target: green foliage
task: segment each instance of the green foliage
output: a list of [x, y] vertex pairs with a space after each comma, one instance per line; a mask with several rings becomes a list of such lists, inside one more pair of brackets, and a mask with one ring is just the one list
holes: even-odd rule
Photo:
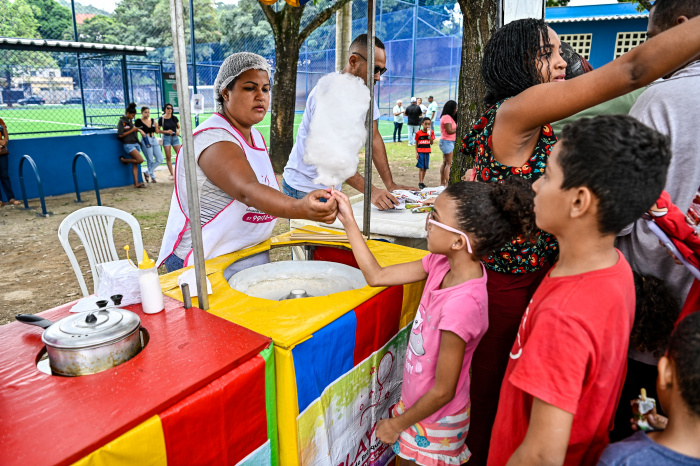
[[[26, 38], [40, 38], [39, 31], [39, 23], [35, 18], [31, 7], [26, 0], [15, 0], [11, 2], [7, 0], [0, 0], [0, 36]], [[56, 68], [56, 63], [49, 53], [37, 52], [6, 51], [0, 64], [0, 74], [3, 78], [1, 86], [12, 88], [12, 76], [27, 74], [35, 68]]]
[[38, 31], [41, 37], [45, 39], [54, 39], [56, 40], [65, 39], [73, 40], [72, 27], [72, 14], [70, 9], [62, 6], [54, 0], [26, 0], [28, 4], [32, 7], [34, 17], [38, 23]]
[[31, 38], [41, 38], [38, 31], [39, 23], [35, 18], [31, 7], [26, 0], [15, 0], [11, 2], [8, 0], [0, 0], [0, 18], [3, 18], [0, 22], [0, 36], [8, 37]]
[[108, 16], [101, 15], [97, 15], [87, 19], [78, 27], [80, 41], [87, 42], [115, 44], [119, 44], [120, 40], [120, 29], [114, 19]]
[[651, 8], [652, 2], [649, 0], [617, 0], [619, 4], [620, 3], [636, 3], [636, 9], [638, 12], [642, 12], [649, 11]]
[[[76, 1], [75, 3], [75, 10], [76, 14], [91, 14], [107, 16], [110, 14], [106, 11], [98, 8], [91, 5], [84, 5]], [[60, 5], [65, 7], [71, 10], [71, 4], [70, 0], [56, 0]]]
[[546, 6], [548, 7], [552, 7], [567, 6], [570, 0], [547, 0], [547, 2]]
[[228, 53], [232, 53], [244, 51], [251, 51], [266, 56], [274, 54], [274, 39], [272, 30], [262, 10], [258, 5], [258, 0], [240, 0], [236, 5], [219, 4], [217, 9], [219, 16], [219, 28], [222, 33], [221, 44], [228, 48]]
[[[114, 24], [118, 25], [116, 32], [120, 44], [154, 47], [167, 47], [173, 45], [170, 20], [169, 0], [141, 0], [137, 2], [123, 0], [118, 3], [113, 16]], [[212, 0], [194, 0], [195, 18], [195, 37], [197, 43], [219, 42], [221, 35], [218, 31], [218, 25], [215, 8]], [[197, 49], [197, 60], [207, 60], [210, 54], [209, 47]], [[185, 2], [185, 37], [189, 42], [189, 14], [188, 2]], [[161, 56], [153, 58], [161, 58], [165, 60], [172, 60], [172, 50], [162, 51]]]

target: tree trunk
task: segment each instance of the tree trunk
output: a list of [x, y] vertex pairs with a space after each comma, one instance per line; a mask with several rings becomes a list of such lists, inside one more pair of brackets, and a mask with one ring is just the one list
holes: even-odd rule
[[283, 54], [276, 53], [275, 70], [272, 90], [272, 107], [270, 140], [270, 156], [275, 173], [282, 173], [292, 149], [293, 145], [293, 140], [296, 98], [297, 68], [299, 53], [299, 48], [294, 44], [288, 44], [283, 47], [276, 47]]
[[275, 63], [272, 89], [270, 142], [269, 151], [273, 167], [276, 173], [281, 173], [285, 166], [293, 145], [293, 136], [296, 96], [297, 69], [299, 56], [299, 36], [300, 22], [304, 7], [292, 7], [286, 3], [281, 11], [275, 15], [275, 21], [271, 23], [275, 41]]
[[465, 171], [473, 165], [473, 158], [464, 156], [461, 152], [461, 138], [467, 134], [477, 118], [485, 111], [483, 100], [486, 90], [481, 77], [481, 64], [484, 47], [497, 26], [497, 0], [458, 0], [463, 16], [463, 29], [461, 63], [458, 87], [458, 116], [457, 121], [458, 135], [450, 175], [450, 183], [459, 182]]
[[276, 174], [282, 172], [288, 160], [293, 144], [297, 73], [297, 69], [300, 47], [312, 32], [333, 16], [335, 12], [349, 2], [349, 0], [336, 0], [331, 6], [321, 11], [300, 31], [301, 19], [305, 6], [293, 7], [285, 3], [283, 8], [279, 12], [275, 12], [269, 5], [258, 2], [271, 26], [275, 41], [275, 69], [272, 90], [272, 108], [269, 153]]
[[335, 67], [336, 71], [342, 70], [348, 62], [349, 54], [349, 47], [352, 41], [352, 3], [351, 1], [336, 12], [336, 60]]

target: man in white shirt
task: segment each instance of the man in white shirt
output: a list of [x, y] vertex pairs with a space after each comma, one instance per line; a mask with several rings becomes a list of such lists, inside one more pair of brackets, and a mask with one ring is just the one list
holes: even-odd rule
[[428, 100], [429, 104], [427, 108], [426, 116], [431, 119], [431, 128], [434, 133], [435, 128], [434, 127], [435, 119], [437, 115], [438, 105], [433, 99], [432, 95], [427, 98], [429, 99]]
[[401, 132], [404, 121], [405, 108], [402, 105], [402, 101], [398, 99], [397, 104], [393, 109], [394, 123], [393, 142], [397, 142], [397, 132], [398, 134], [398, 142], [401, 143]]
[[[315, 166], [309, 165], [304, 162], [305, 143], [311, 119], [315, 110], [316, 101], [315, 88], [309, 93], [301, 125], [298, 129], [296, 140], [283, 174], [283, 192], [291, 197], [302, 198], [308, 193], [317, 189], [326, 189], [327, 186], [315, 184], [313, 180], [318, 176]], [[393, 208], [399, 201], [389, 192], [398, 189], [416, 189], [412, 187], [398, 185], [394, 183], [387, 157], [385, 145], [378, 129], [378, 120], [380, 115], [375, 93], [373, 134], [372, 138], [373, 162], [387, 189], [383, 189], [372, 186], [371, 195], [371, 202], [381, 210]], [[367, 78], [367, 60], [365, 56], [367, 49], [367, 35], [363, 34], [354, 39], [349, 49], [350, 54], [346, 66], [341, 72], [348, 73], [360, 78], [365, 82]], [[374, 74], [375, 86], [386, 69], [386, 59], [385, 46], [379, 39], [375, 37], [375, 47]], [[351, 186], [359, 191], [364, 191], [364, 177], [357, 173], [345, 181]], [[342, 186], [342, 182], [334, 188], [340, 190]]]

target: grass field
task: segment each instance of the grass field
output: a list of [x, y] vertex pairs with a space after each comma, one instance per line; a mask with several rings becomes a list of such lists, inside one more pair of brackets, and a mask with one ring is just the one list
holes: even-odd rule
[[[78, 105], [33, 105], [13, 108], [0, 108], [0, 116], [6, 123], [11, 137], [22, 138], [43, 137], [80, 134], [84, 124], [82, 106]], [[92, 105], [88, 108], [88, 124], [106, 128], [111, 127], [115, 128], [119, 117], [123, 114], [123, 110], [119, 104], [96, 107]], [[379, 123], [380, 133], [385, 140], [391, 140], [393, 132], [393, 121], [381, 119]], [[263, 121], [256, 126], [269, 144], [270, 122], [270, 113], [268, 113]], [[296, 138], [296, 131], [301, 122], [302, 114], [296, 113], [293, 133]], [[200, 123], [212, 115], [203, 113], [200, 117]], [[407, 125], [404, 125], [402, 131], [405, 139], [407, 132]]]

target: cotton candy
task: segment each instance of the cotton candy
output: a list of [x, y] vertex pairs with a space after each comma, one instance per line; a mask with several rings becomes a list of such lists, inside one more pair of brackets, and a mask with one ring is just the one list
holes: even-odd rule
[[316, 167], [318, 175], [314, 183], [330, 186], [338, 185], [355, 174], [359, 160], [358, 154], [367, 137], [365, 122], [370, 102], [369, 89], [361, 79], [347, 73], [331, 73], [321, 78], [316, 87], [316, 107], [309, 126], [309, 131], [305, 146], [304, 162]]

